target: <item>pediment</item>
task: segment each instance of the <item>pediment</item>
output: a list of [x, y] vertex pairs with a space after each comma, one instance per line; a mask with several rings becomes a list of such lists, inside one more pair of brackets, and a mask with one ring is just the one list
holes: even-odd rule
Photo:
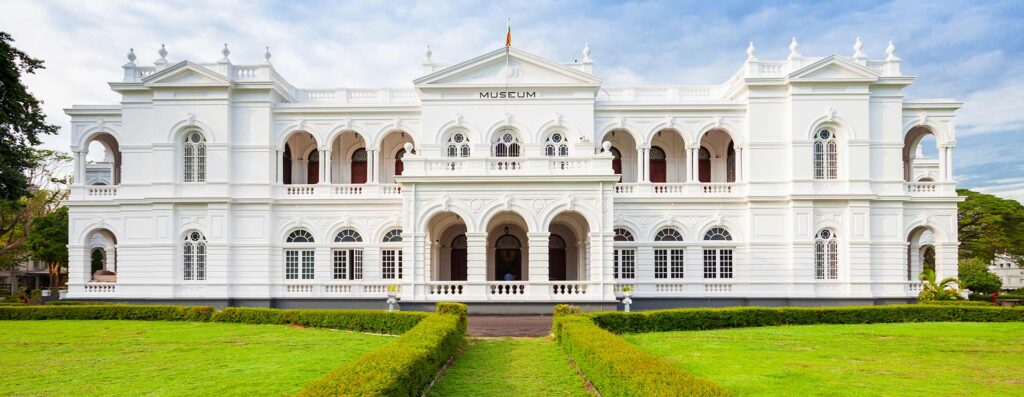
[[877, 72], [865, 66], [836, 55], [832, 55], [790, 73], [789, 80], [835, 80], [839, 81], [844, 80], [877, 80], [879, 76]]
[[519, 86], [600, 86], [601, 80], [594, 75], [512, 48], [507, 51], [503, 48], [481, 56], [440, 70], [415, 80], [414, 84], [420, 87], [427, 86], [500, 86], [504, 85]]
[[216, 86], [229, 86], [233, 83], [227, 77], [202, 66], [187, 61], [183, 61], [144, 78], [142, 81], [145, 86], [163, 86], [186, 87], [199, 86], [203, 87]]

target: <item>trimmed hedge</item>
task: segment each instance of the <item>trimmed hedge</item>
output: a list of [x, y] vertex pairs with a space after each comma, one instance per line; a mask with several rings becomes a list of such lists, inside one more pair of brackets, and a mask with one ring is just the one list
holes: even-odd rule
[[399, 337], [396, 341], [376, 351], [362, 355], [357, 359], [334, 370], [305, 388], [297, 395], [306, 397], [339, 396], [419, 396], [433, 380], [438, 372], [455, 353], [463, 342], [466, 328], [466, 305], [451, 303], [438, 303], [436, 313], [428, 315], [413, 328]]
[[896, 323], [901, 322], [995, 322], [1024, 321], [1024, 307], [1012, 308], [961, 306], [943, 306], [920, 304], [916, 305], [897, 305], [854, 307], [801, 308], [797, 307], [766, 308], [762, 307], [743, 307], [716, 309], [679, 309], [641, 312], [600, 312], [589, 315], [598, 326], [613, 333], [638, 333], [787, 325]]
[[46, 302], [45, 301], [44, 305], [49, 306], [91, 306], [112, 305], [117, 304], [113, 302], [97, 301], [77, 301], [59, 300]]
[[215, 310], [213, 307], [199, 306], [140, 305], [100, 305], [98, 306], [38, 306], [0, 307], [0, 320], [140, 320], [205, 322], [210, 320]]
[[681, 368], [663, 358], [644, 351], [619, 336], [600, 328], [586, 316], [569, 314], [565, 315], [557, 314], [573, 311], [567, 308], [556, 310], [553, 327], [556, 339], [563, 349], [567, 353], [600, 393], [607, 396], [728, 396], [730, 392], [707, 380], [693, 376]]
[[989, 307], [993, 306], [993, 303], [986, 301], [957, 300], [951, 301], [941, 301], [923, 302], [918, 304], [938, 306], [977, 306], [984, 307], [989, 306]]
[[410, 330], [426, 317], [427, 313], [407, 312], [389, 312], [377, 310], [290, 310], [259, 308], [248, 308], [230, 307], [214, 314], [211, 321], [217, 322], [257, 324], [275, 324], [298, 325], [310, 327], [338, 329], [362, 332], [367, 332], [398, 335]]

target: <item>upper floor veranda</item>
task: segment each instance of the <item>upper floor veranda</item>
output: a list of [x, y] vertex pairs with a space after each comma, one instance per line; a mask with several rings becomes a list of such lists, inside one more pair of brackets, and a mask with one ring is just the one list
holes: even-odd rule
[[514, 48], [503, 48], [451, 66], [434, 63], [429, 47], [422, 62], [425, 75], [413, 81], [413, 88], [351, 89], [303, 89], [294, 87], [275, 70], [269, 51], [260, 65], [234, 65], [226, 47], [217, 63], [168, 62], [165, 48], [152, 66], [139, 66], [132, 51], [121, 81], [109, 85], [123, 97], [120, 105], [70, 107], [76, 180], [71, 201], [230, 199], [303, 200], [399, 200], [403, 186], [418, 183], [533, 183], [608, 182], [616, 197], [624, 200], [671, 199], [684, 200], [806, 197], [811, 198], [882, 198], [898, 200], [947, 200], [955, 198], [952, 152], [955, 142], [955, 114], [961, 103], [950, 100], [907, 100], [902, 92], [915, 78], [903, 74], [891, 42], [883, 59], [868, 59], [858, 38], [852, 56], [804, 57], [793, 40], [786, 60], [760, 60], [751, 44], [739, 70], [721, 85], [608, 87], [595, 75], [589, 47], [584, 48], [581, 61], [563, 65]]

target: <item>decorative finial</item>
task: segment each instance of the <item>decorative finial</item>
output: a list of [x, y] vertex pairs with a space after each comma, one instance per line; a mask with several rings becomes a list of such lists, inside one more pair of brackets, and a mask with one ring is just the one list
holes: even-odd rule
[[160, 60], [162, 61], [166, 61], [166, 57], [168, 53], [168, 51], [166, 49], [164, 44], [161, 44], [161, 47], [158, 53], [160, 56]]
[[853, 56], [855, 58], [860, 59], [862, 58], [866, 58], [866, 54], [862, 51], [863, 47], [863, 44], [860, 37], [857, 37], [853, 46], [853, 48], [855, 52]]
[[800, 57], [800, 55], [798, 51], [798, 48], [799, 44], [796, 37], [793, 37], [789, 46], [790, 53], [789, 54], [788, 59]]
[[583, 57], [583, 63], [591, 63], [593, 62], [590, 56], [591, 54], [591, 50], [589, 46], [589, 43], [587, 42], [584, 47], [582, 51]]
[[611, 148], [612, 145], [610, 141], [604, 141], [603, 143], [602, 141], [602, 146], [603, 152], [608, 152]]
[[264, 55], [265, 63], [266, 63], [270, 64], [272, 55], [269, 49], [269, 46], [267, 46]]
[[404, 142], [403, 148], [408, 156], [409, 153], [410, 154], [412, 154], [414, 146], [412, 143], [408, 142], [406, 142], [405, 144]]
[[229, 57], [230, 53], [230, 50], [228, 49], [228, 45], [229, 44], [225, 43], [223, 48], [221, 51], [222, 57], [223, 55], [222, 61], [227, 61]]
[[432, 51], [429, 44], [427, 44], [425, 50], [424, 55], [424, 59], [423, 63], [427, 64], [431, 64], [432, 62]]
[[890, 40], [886, 49], [887, 57], [887, 61], [895, 61], [899, 59], [895, 54], [895, 47], [892, 41]]
[[134, 65], [137, 58], [133, 48], [130, 48], [130, 50], [128, 54], [127, 55], [127, 59], [129, 60], [129, 64], [130, 64]]
[[756, 50], [752, 41], [751, 42], [750, 41], [746, 50], [747, 57], [747, 61], [753, 61], [757, 59], [755, 55]]

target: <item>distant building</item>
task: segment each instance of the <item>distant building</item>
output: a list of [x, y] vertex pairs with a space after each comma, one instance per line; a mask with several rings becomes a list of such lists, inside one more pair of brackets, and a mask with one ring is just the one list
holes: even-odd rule
[[[28, 259], [14, 269], [0, 271], [0, 293], [9, 294], [22, 290], [46, 289], [50, 284], [50, 275], [48, 269], [48, 265], [44, 262], [33, 259]], [[67, 269], [61, 269], [62, 278], [67, 274]]]
[[1012, 260], [1009, 256], [1004, 255], [1000, 255], [989, 265], [989, 270], [996, 274], [1002, 280], [1002, 290], [1012, 290], [1024, 288], [1024, 269]]

